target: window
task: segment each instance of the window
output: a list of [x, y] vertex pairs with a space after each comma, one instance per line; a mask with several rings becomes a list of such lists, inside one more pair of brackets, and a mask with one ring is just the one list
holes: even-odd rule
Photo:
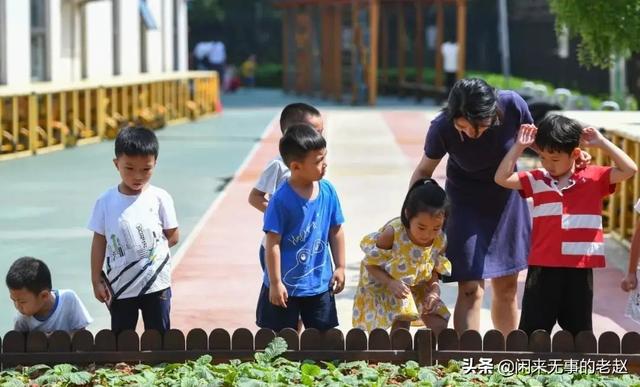
[[157, 25], [154, 17], [152, 13], [147, 4], [146, 0], [140, 0], [139, 7], [143, 23], [146, 29], [149, 30], [157, 29]]
[[140, 32], [141, 68], [141, 72], [146, 73], [148, 70], [147, 45], [147, 31], [150, 30], [157, 29], [157, 25], [154, 17], [152, 13], [147, 4], [146, 0], [139, 0], [140, 20], [141, 24], [140, 28]]
[[31, 81], [45, 81], [49, 79], [48, 68], [48, 0], [30, 0], [31, 38]]

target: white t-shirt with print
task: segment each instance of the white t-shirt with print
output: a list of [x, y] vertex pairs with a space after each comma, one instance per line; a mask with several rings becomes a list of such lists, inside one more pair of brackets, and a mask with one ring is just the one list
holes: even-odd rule
[[164, 234], [164, 230], [178, 228], [178, 223], [172, 198], [165, 190], [151, 185], [138, 195], [123, 195], [116, 185], [103, 193], [96, 202], [88, 227], [92, 231], [105, 236], [107, 244], [105, 255], [104, 269], [114, 293], [112, 298], [117, 299], [130, 298], [170, 288], [171, 274], [170, 250], [167, 239]]
[[54, 305], [48, 317], [41, 320], [33, 316], [27, 316], [20, 314], [15, 318], [14, 330], [24, 332], [32, 331], [53, 332], [59, 330], [70, 332], [86, 328], [93, 320], [82, 302], [73, 290], [65, 289], [53, 290], [55, 297]]

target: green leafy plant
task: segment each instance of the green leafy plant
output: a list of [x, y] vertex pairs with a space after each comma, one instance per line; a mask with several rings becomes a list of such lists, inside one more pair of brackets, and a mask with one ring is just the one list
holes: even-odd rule
[[256, 352], [254, 362], [231, 361], [212, 365], [213, 358], [207, 354], [194, 361], [153, 366], [139, 364], [134, 366], [123, 363], [97, 369], [93, 366], [80, 370], [74, 366], [63, 364], [52, 367], [41, 365], [10, 370], [0, 371], [0, 387], [35, 386], [144, 386], [179, 387], [213, 386], [227, 387], [234, 386], [247, 387], [270, 386], [278, 387], [293, 386], [321, 386], [340, 387], [363, 386], [463, 386], [482, 385], [491, 387], [510, 386], [640, 386], [640, 378], [636, 375], [606, 376], [594, 374], [570, 374], [530, 375], [518, 374], [507, 377], [496, 372], [488, 374], [465, 373], [459, 362], [451, 361], [445, 366], [421, 367], [416, 361], [409, 361], [403, 364], [380, 363], [371, 365], [364, 361], [342, 362], [294, 362], [281, 356], [287, 352], [287, 343], [281, 338], [276, 338], [261, 352]]

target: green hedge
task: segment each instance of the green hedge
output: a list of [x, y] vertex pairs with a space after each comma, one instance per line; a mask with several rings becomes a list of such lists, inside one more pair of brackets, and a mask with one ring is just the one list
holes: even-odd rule
[[[521, 88], [523, 82], [528, 81], [546, 85], [551, 92], [554, 88], [553, 84], [539, 80], [534, 80], [517, 77], [510, 77], [508, 85], [505, 78], [500, 74], [468, 70], [467, 77], [479, 77], [484, 79], [493, 86], [502, 89], [516, 89]], [[265, 87], [278, 88], [282, 87], [282, 65], [274, 63], [268, 63], [264, 64], [259, 64], [256, 70], [256, 85], [260, 87]], [[425, 68], [423, 71], [423, 82], [427, 84], [431, 84], [435, 83], [435, 71], [431, 68]], [[416, 78], [416, 69], [408, 66], [405, 70], [405, 80], [412, 83]], [[391, 84], [397, 83], [398, 76], [396, 67], [388, 69], [388, 82]], [[588, 96], [593, 106], [598, 106], [607, 96]], [[575, 94], [580, 94], [579, 91], [571, 90]], [[382, 77], [381, 72], [379, 72], [379, 81]], [[638, 102], [632, 101], [635, 105], [636, 107]]]

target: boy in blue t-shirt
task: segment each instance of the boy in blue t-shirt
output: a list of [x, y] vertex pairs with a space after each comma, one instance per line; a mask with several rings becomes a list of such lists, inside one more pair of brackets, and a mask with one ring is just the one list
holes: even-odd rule
[[[266, 270], [256, 312], [258, 326], [278, 331], [287, 328], [296, 329], [300, 317], [305, 327], [326, 330], [338, 326], [334, 294], [343, 290], [345, 278], [345, 258], [344, 235], [341, 225], [344, 221], [338, 197], [333, 186], [323, 178], [326, 168], [326, 141], [314, 128], [306, 124], [296, 124], [287, 129], [279, 144], [280, 153], [291, 174], [290, 178], [280, 186], [270, 200], [265, 214], [263, 230], [266, 234]], [[335, 268], [331, 264], [332, 256]]]

